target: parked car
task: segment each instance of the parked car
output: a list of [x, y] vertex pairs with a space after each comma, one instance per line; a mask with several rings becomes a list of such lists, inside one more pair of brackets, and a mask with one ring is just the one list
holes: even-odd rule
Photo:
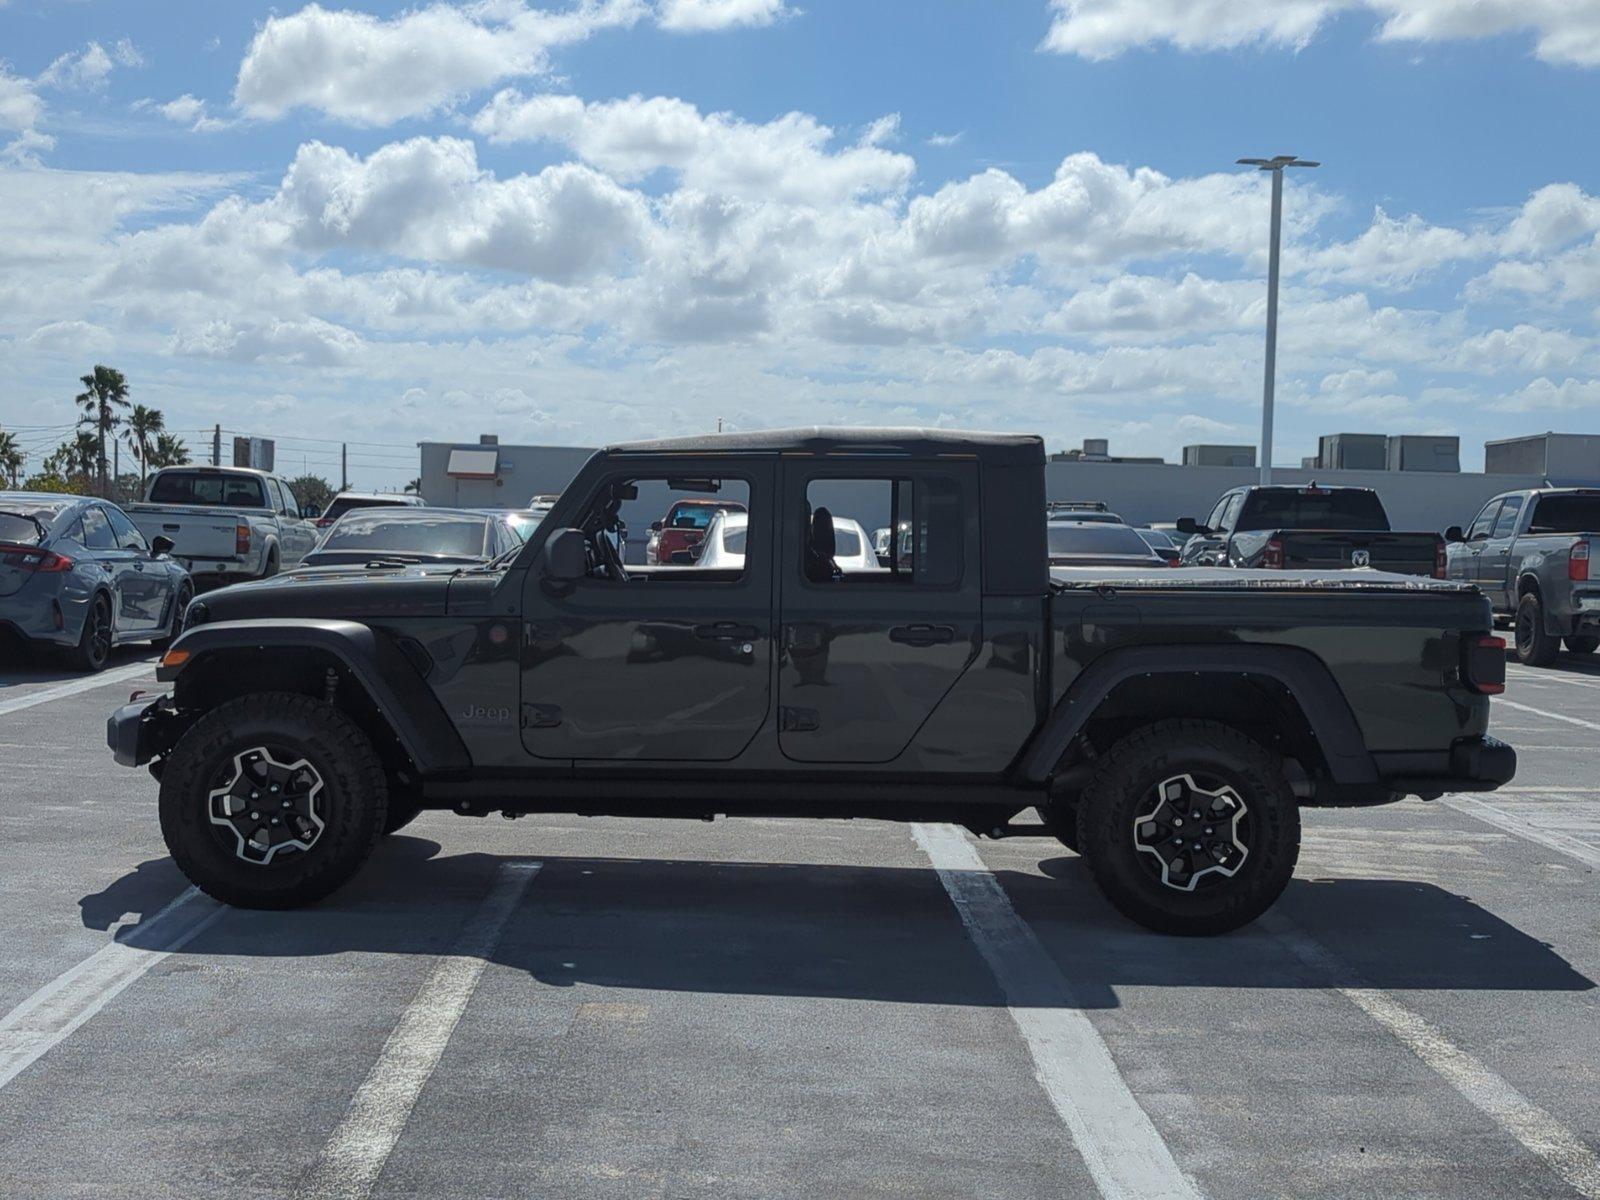
[[1104, 501], [1051, 501], [1046, 504], [1047, 517], [1054, 519], [1068, 519], [1086, 522], [1095, 522], [1117, 524], [1126, 524], [1119, 514], [1110, 511]]
[[1171, 565], [1142, 538], [1139, 532], [1123, 524], [1112, 524], [1094, 520], [1065, 520], [1057, 518], [1047, 521], [1047, 547], [1051, 567], [1095, 567], [1116, 566], [1139, 567], [1164, 567]]
[[1154, 551], [1171, 566], [1179, 565], [1181, 554], [1180, 547], [1170, 535], [1163, 530], [1148, 526], [1134, 527], [1136, 532], [1145, 542]]
[[[879, 565], [886, 567], [891, 564], [891, 529], [886, 526], [874, 530], [872, 536], [872, 548]], [[911, 523], [903, 521], [900, 524], [900, 543], [899, 552], [902, 559], [908, 560], [911, 552]]]
[[650, 536], [645, 549], [645, 563], [655, 565], [666, 565], [672, 563], [674, 554], [690, 551], [699, 543], [716, 512], [720, 510], [745, 511], [744, 503], [704, 498], [691, 498], [675, 501], [662, 521], [652, 523]]
[[160, 535], [149, 541], [118, 506], [100, 499], [53, 494], [0, 492], [0, 626], [27, 643], [56, 649], [74, 667], [91, 672], [102, 669], [113, 646], [137, 642], [164, 644], [181, 632], [184, 614], [195, 591], [188, 571], [171, 556], [171, 540]]
[[489, 561], [521, 545], [523, 540], [513, 528], [506, 513], [436, 508], [404, 508], [355, 509], [342, 516], [300, 564], [300, 569], [399, 564], [469, 564]]
[[204, 466], [186, 466], [160, 469], [148, 479], [144, 501], [127, 506], [127, 514], [147, 539], [163, 536], [173, 543], [173, 554], [191, 573], [197, 587], [271, 576], [298, 563], [317, 541], [315, 507], [302, 507], [289, 484], [275, 475], [253, 469]]
[[505, 510], [504, 516], [514, 533], [523, 541], [527, 540], [549, 512], [548, 508], [531, 508], [518, 510]]
[[313, 523], [318, 530], [325, 530], [347, 512], [359, 508], [390, 507], [413, 507], [426, 505], [421, 497], [411, 493], [366, 493], [345, 491], [336, 494]]
[[[1014, 818], [1035, 807], [1121, 912], [1164, 933], [1213, 934], [1241, 926], [1267, 909], [1288, 884], [1299, 852], [1301, 806], [1383, 804], [1404, 796], [1493, 790], [1514, 776], [1516, 752], [1486, 735], [1492, 694], [1504, 687], [1504, 643], [1491, 635], [1489, 602], [1466, 585], [1357, 572], [1333, 578], [1270, 572], [1106, 567], [1052, 575], [1047, 567], [1043, 440], [1015, 435], [811, 429], [623, 444], [595, 453], [526, 546], [497, 565], [448, 573], [409, 567], [342, 578], [319, 572], [227, 589], [169, 651], [157, 675], [170, 691], [117, 709], [106, 732], [117, 761], [158, 775], [160, 826], [178, 868], [206, 893], [235, 906], [284, 908], [325, 898], [356, 874], [381, 838], [424, 810], [711, 818], [718, 814], [951, 822], [990, 837], [1040, 836]], [[628, 571], [602, 537], [625, 496], [686, 479], [746, 483], [751, 497], [744, 564], [729, 578], [692, 570]], [[833, 527], [809, 497], [844, 477], [904, 492], [914, 554], [894, 573], [829, 572]], [[271, 812], [247, 801], [263, 781], [284, 789]]]
[[1552, 488], [1507, 492], [1489, 500], [1464, 534], [1459, 525], [1447, 529], [1449, 577], [1476, 585], [1487, 596], [1495, 612], [1513, 619], [1515, 653], [1521, 662], [1546, 667], [1554, 661], [1562, 643], [1574, 654], [1591, 654], [1600, 646], [1600, 489]]
[[1365, 568], [1439, 578], [1445, 577], [1444, 538], [1432, 532], [1394, 532], [1376, 491], [1364, 487], [1321, 487], [1314, 482], [1305, 486], [1246, 486], [1224, 493], [1203, 525], [1188, 517], [1176, 522], [1179, 532], [1189, 537], [1181, 553], [1182, 564], [1191, 565], [1327, 571]]
[[708, 525], [700, 543], [695, 565], [704, 570], [742, 570], [745, 564], [745, 550], [748, 531], [748, 513], [743, 511], [734, 512], [719, 510]]

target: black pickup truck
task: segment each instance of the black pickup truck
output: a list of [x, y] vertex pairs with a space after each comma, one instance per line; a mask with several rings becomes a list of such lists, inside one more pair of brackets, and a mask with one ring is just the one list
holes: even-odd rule
[[1315, 482], [1305, 485], [1239, 487], [1222, 494], [1204, 525], [1187, 517], [1176, 522], [1179, 533], [1191, 535], [1180, 553], [1181, 565], [1218, 566], [1321, 571], [1362, 568], [1439, 578], [1445, 578], [1445, 540], [1434, 532], [1394, 532], [1377, 493], [1368, 488], [1319, 486]]
[[[1360, 805], [1498, 787], [1514, 774], [1513, 749], [1486, 736], [1490, 699], [1504, 681], [1503, 642], [1491, 636], [1488, 602], [1472, 587], [1382, 574], [1318, 578], [1274, 572], [1047, 568], [1042, 443], [1038, 437], [897, 430], [795, 430], [614, 445], [590, 459], [525, 546], [481, 567], [309, 570], [204, 596], [158, 670], [171, 693], [119, 708], [107, 726], [116, 760], [158, 776], [162, 830], [177, 864], [204, 891], [236, 906], [289, 907], [320, 899], [354, 876], [379, 839], [425, 810], [708, 818], [744, 814], [953, 822], [986, 837], [1041, 833], [1014, 818], [1037, 808], [1049, 832], [1080, 853], [1103, 891], [1125, 914], [1157, 930], [1188, 934], [1226, 932], [1261, 914], [1288, 883], [1299, 851], [1301, 805]], [[610, 531], [659, 511], [670, 496], [737, 502], [749, 516], [713, 567], [623, 564]], [[834, 515], [871, 527], [908, 528], [877, 569], [843, 568], [834, 558]]]

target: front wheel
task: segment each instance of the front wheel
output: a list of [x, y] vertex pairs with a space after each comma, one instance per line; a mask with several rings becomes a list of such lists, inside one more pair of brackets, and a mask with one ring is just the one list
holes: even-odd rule
[[257, 693], [228, 701], [203, 716], [184, 734], [167, 758], [161, 780], [159, 807], [163, 837], [179, 868], [202, 892], [236, 907], [274, 909], [298, 907], [324, 898], [350, 880], [365, 862], [384, 831], [388, 815], [386, 775], [370, 741], [350, 719], [333, 706], [297, 693]]
[[1123, 737], [1099, 761], [1096, 773], [1078, 801], [1078, 840], [1090, 872], [1103, 893], [1123, 914], [1159, 933], [1206, 936], [1231, 931], [1255, 919], [1275, 902], [1293, 874], [1300, 843], [1299, 808], [1278, 759], [1250, 737], [1216, 722], [1172, 719], [1151, 725]]
[[1593, 654], [1600, 645], [1600, 638], [1593, 635], [1578, 635], [1564, 638], [1566, 649], [1572, 654]]

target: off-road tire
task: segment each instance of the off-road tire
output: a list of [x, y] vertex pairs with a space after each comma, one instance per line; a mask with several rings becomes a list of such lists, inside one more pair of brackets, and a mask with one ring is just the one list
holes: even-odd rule
[[1552, 665], [1556, 659], [1560, 648], [1560, 639], [1546, 632], [1541, 600], [1535, 592], [1529, 592], [1521, 597], [1517, 608], [1515, 626], [1515, 654], [1520, 663], [1543, 668]]
[[[161, 779], [159, 810], [163, 837], [180, 870], [200, 889], [217, 900], [241, 908], [286, 909], [310, 904], [331, 894], [358, 873], [384, 832], [389, 813], [385, 772], [367, 736], [335, 707], [300, 694], [262, 692], [230, 700], [207, 713], [187, 731], [167, 757]], [[302, 755], [321, 776], [325, 791], [323, 828], [311, 847], [263, 864], [243, 861], [218, 833], [208, 814], [208, 796], [213, 780], [235, 754], [257, 745], [282, 746]]]
[[159, 651], [165, 651], [183, 632], [187, 607], [194, 598], [194, 589], [192, 583], [186, 582], [180, 586], [174, 601], [174, 612], [166, 634], [152, 641], [152, 647]]
[[[114, 627], [111, 601], [104, 593], [95, 595], [86, 614], [78, 643], [64, 651], [65, 662], [72, 668], [89, 673], [97, 673], [104, 669], [109, 659], [112, 634]], [[104, 640], [96, 636], [97, 622], [103, 626]]]
[[[1157, 932], [1181, 935], [1215, 935], [1236, 929], [1255, 919], [1274, 903], [1292, 878], [1300, 846], [1300, 811], [1278, 757], [1244, 734], [1220, 723], [1186, 719], [1158, 722], [1128, 734], [1099, 759], [1095, 775], [1077, 800], [1078, 840], [1089, 871], [1106, 898], [1127, 917]], [[1250, 823], [1247, 854], [1232, 876], [1198, 880], [1202, 886], [1185, 893], [1153, 875], [1148, 854], [1135, 846], [1135, 827], [1162, 781], [1184, 774], [1214, 776], [1230, 785], [1244, 802]]]
[[1566, 637], [1563, 641], [1568, 652], [1579, 655], [1592, 654], [1600, 647], [1600, 638], [1593, 635], [1579, 635]]

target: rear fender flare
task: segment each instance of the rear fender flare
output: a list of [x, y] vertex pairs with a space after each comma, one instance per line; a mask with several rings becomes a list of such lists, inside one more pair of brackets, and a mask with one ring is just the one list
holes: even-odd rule
[[178, 682], [183, 673], [201, 665], [209, 655], [232, 651], [277, 652], [302, 649], [324, 652], [339, 661], [368, 693], [418, 769], [424, 773], [469, 769], [471, 757], [438, 699], [410, 661], [392, 641], [359, 622], [331, 619], [265, 619], [217, 622], [190, 629], [174, 642], [168, 652], [188, 651], [191, 657], [177, 668], [161, 667], [156, 674], [162, 682]]
[[1082, 671], [1055, 707], [1016, 766], [1019, 781], [1032, 786], [1045, 785], [1073, 741], [1121, 683], [1140, 676], [1214, 674], [1266, 677], [1283, 685], [1295, 699], [1311, 727], [1336, 783], [1367, 784], [1378, 782], [1377, 770], [1349, 704], [1325, 664], [1311, 652], [1288, 647], [1228, 645], [1161, 645], [1111, 651]]

